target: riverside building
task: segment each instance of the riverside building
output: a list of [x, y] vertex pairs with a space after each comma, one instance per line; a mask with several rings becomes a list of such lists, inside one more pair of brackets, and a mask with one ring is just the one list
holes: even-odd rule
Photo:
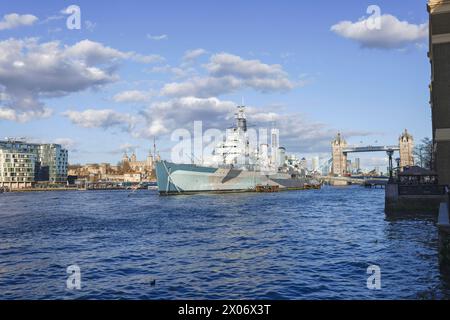
[[6, 187], [12, 189], [19, 189], [33, 186], [37, 182], [64, 183], [67, 181], [68, 159], [68, 152], [58, 144], [45, 144], [29, 143], [25, 141], [12, 139], [0, 141], [0, 187]]
[[432, 113], [432, 122], [435, 154], [434, 163], [441, 184], [450, 184], [450, 66], [449, 62], [450, 56], [450, 0], [429, 0], [428, 5], [428, 10], [430, 17], [430, 41], [429, 58], [430, 58], [432, 74], [430, 87], [431, 97], [430, 101]]

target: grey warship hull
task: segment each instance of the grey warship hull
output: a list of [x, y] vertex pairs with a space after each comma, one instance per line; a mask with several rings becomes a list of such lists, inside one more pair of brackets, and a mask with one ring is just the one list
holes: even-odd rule
[[309, 182], [306, 178], [292, 174], [279, 172], [269, 174], [258, 171], [253, 171], [228, 168], [219, 168], [195, 165], [193, 164], [177, 164], [166, 161], [160, 161], [156, 163], [156, 174], [159, 193], [162, 195], [210, 192], [222, 193], [229, 192], [251, 192], [256, 190], [257, 186], [275, 186], [281, 190], [300, 189], [304, 188]]

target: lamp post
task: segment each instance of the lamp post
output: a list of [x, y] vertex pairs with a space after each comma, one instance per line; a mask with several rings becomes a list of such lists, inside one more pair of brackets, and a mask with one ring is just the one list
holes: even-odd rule
[[387, 152], [389, 159], [389, 180], [392, 181], [393, 177], [393, 161], [392, 157], [394, 152], [393, 150], [388, 150]]

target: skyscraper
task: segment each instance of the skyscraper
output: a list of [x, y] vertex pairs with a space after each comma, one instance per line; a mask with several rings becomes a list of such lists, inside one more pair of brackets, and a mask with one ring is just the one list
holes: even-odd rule
[[319, 170], [319, 158], [318, 156], [314, 156], [312, 159], [312, 171], [314, 172], [318, 172]]
[[361, 169], [360, 162], [360, 158], [355, 158], [355, 167], [356, 173], [359, 173]]
[[430, 102], [432, 111], [432, 121], [434, 148], [434, 165], [442, 184], [450, 184], [450, 62], [450, 0], [429, 0], [428, 5], [428, 11], [430, 15], [430, 42], [429, 55], [431, 66]]

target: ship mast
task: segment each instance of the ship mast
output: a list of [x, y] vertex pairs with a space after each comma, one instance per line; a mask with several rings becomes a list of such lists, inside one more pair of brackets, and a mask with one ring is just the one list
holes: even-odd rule
[[247, 123], [245, 113], [245, 106], [237, 106], [238, 110], [236, 114], [237, 126], [237, 128], [242, 130], [244, 132], [248, 131], [247, 130]]

